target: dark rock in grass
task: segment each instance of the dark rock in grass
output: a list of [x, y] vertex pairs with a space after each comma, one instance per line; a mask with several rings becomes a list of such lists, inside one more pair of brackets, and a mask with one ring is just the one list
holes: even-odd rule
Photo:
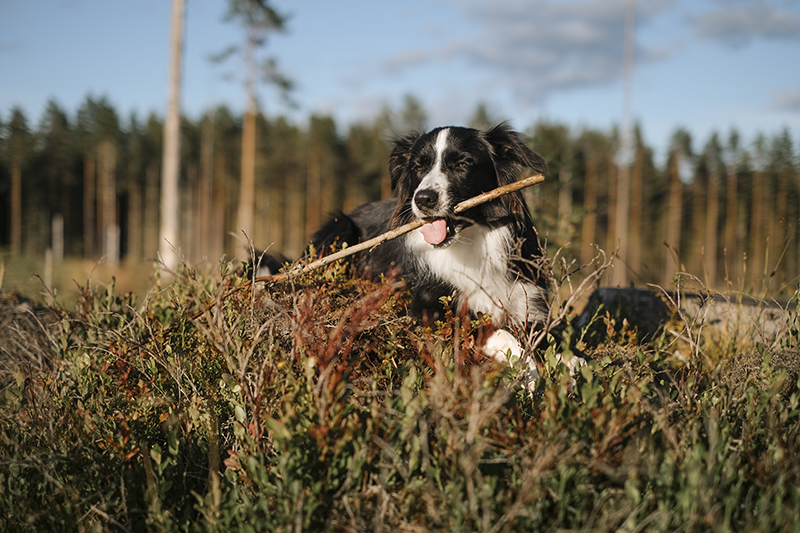
[[[602, 342], [607, 338], [606, 331], [606, 325], [603, 318], [607, 312], [614, 321], [617, 329], [621, 328], [625, 321], [629, 329], [635, 329], [638, 333], [639, 342], [647, 342], [658, 336], [671, 315], [670, 309], [662, 295], [652, 290], [643, 289], [599, 288], [592, 294], [577, 321], [577, 326], [582, 330], [587, 327], [591, 327], [585, 336], [590, 345]], [[592, 318], [597, 315], [597, 319], [592, 323]]]
[[593, 338], [600, 342], [604, 337], [606, 326], [602, 318], [607, 311], [619, 330], [626, 321], [629, 330], [636, 329], [639, 342], [647, 342], [656, 338], [671, 319], [685, 320], [694, 328], [715, 328], [732, 334], [740, 338], [749, 337], [765, 345], [772, 345], [785, 333], [789, 315], [784, 306], [775, 301], [761, 300], [738, 294], [709, 294], [685, 291], [680, 293], [646, 289], [600, 288], [592, 294], [577, 321], [577, 326], [582, 329], [587, 327], [602, 305], [599, 315], [600, 319], [594, 322], [585, 336], [590, 344]]

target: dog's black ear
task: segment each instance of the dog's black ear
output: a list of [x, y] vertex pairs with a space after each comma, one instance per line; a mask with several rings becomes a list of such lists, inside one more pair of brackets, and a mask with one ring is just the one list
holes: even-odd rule
[[421, 135], [415, 131], [395, 140], [394, 146], [389, 159], [389, 168], [391, 180], [391, 185], [393, 190], [397, 189], [398, 185], [401, 184], [403, 175], [408, 171], [408, 165], [412, 148]]
[[495, 164], [500, 186], [513, 182], [516, 178], [516, 172], [521, 165], [527, 167], [538, 173], [543, 174], [547, 173], [547, 165], [545, 160], [526, 145], [519, 134], [505, 124], [500, 124], [485, 132], [485, 139], [493, 147]]

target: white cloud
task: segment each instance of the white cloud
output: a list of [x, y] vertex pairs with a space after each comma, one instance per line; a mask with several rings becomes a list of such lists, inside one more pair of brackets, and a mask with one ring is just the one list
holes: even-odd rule
[[[455, 61], [464, 61], [471, 65], [484, 86], [505, 88], [526, 105], [543, 103], [551, 95], [574, 89], [597, 87], [613, 83], [621, 79], [626, 0], [493, 0], [452, 0], [472, 30], [470, 34], [451, 34], [435, 47], [406, 49], [383, 63], [383, 73], [396, 76], [411, 69], [426, 68], [436, 70]], [[797, 0], [637, 0], [635, 58], [637, 65], [651, 64], [666, 60], [700, 40], [747, 46], [754, 39], [800, 39], [800, 13]], [[782, 94], [780, 102], [789, 97]]]
[[733, 45], [746, 45], [754, 38], [791, 39], [800, 39], [800, 15], [796, 12], [763, 2], [749, 2], [750, 5], [735, 7], [730, 6], [705, 12], [695, 16], [690, 19], [698, 36], [708, 39], [721, 41]]
[[774, 94], [774, 101], [780, 109], [797, 112], [800, 111], [800, 87], [789, 89], [779, 91]]
[[[440, 49], [406, 51], [383, 64], [385, 69], [395, 73], [400, 69], [440, 63], [457, 59], [466, 61], [495, 78], [495, 83], [514, 87], [519, 96], [529, 103], [542, 101], [551, 93], [567, 89], [609, 83], [619, 78], [622, 70], [623, 44], [626, 0], [586, 0], [568, 1], [536, 0], [525, 2], [502, 0], [491, 2], [469, 0], [460, 4], [464, 16], [479, 28], [476, 34], [452, 40]], [[639, 0], [637, 10], [637, 25], [644, 25], [664, 8], [673, 4], [675, 0]], [[638, 48], [635, 54], [639, 60], [651, 59], [650, 51]]]

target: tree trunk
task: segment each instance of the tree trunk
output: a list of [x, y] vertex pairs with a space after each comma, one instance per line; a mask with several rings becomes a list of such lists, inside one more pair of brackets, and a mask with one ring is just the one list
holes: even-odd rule
[[184, 0], [173, 0], [171, 28], [171, 48], [169, 96], [167, 114], [164, 126], [164, 148], [162, 166], [162, 184], [160, 210], [159, 257], [168, 271], [174, 269], [179, 263], [180, 257], [175, 253], [179, 248], [179, 196], [178, 185], [180, 170], [180, 99], [184, 12]]
[[284, 238], [284, 231], [289, 224], [298, 223], [294, 220], [287, 220], [285, 216], [286, 214], [286, 182], [283, 177], [273, 173], [269, 182], [268, 187], [269, 195], [266, 199], [267, 209], [266, 208], [267, 220], [267, 243], [269, 250], [279, 252], [284, 252], [285, 241]]
[[305, 231], [305, 224], [299, 222], [305, 220], [305, 182], [301, 179], [290, 179], [286, 181], [286, 212], [289, 218], [286, 222], [287, 229], [286, 234], [285, 247], [284, 251], [289, 258], [297, 258], [301, 255], [307, 241], [307, 237]]
[[735, 169], [731, 168], [727, 172], [726, 195], [725, 240], [726, 272], [726, 283], [731, 284], [738, 279], [739, 273], [738, 266], [739, 262], [737, 242], [738, 196], [738, 177]]
[[765, 195], [763, 173], [757, 170], [753, 172], [752, 181], [750, 229], [749, 235], [750, 241], [749, 249], [752, 255], [749, 258], [748, 270], [752, 273], [749, 277], [753, 284], [754, 289], [758, 287], [757, 282], [764, 281], [765, 257], [767, 250], [767, 246], [764, 240], [769, 238], [765, 233], [763, 208]]
[[692, 227], [691, 232], [692, 237], [689, 251], [691, 272], [699, 274], [705, 271], [706, 266], [705, 261], [705, 254], [707, 219], [707, 203], [708, 205], [707, 186], [704, 190], [703, 184], [697, 175], [691, 186]]
[[120, 249], [119, 244], [120, 232], [117, 217], [116, 192], [116, 177], [117, 151], [112, 141], [107, 140], [102, 142], [99, 148], [99, 177], [101, 196], [100, 217], [101, 224], [100, 235], [103, 240], [103, 253], [108, 264], [113, 267], [119, 263]]
[[320, 227], [320, 201], [321, 179], [321, 171], [320, 156], [318, 147], [312, 144], [309, 151], [308, 160], [308, 168], [306, 193], [307, 197], [306, 208], [306, 235], [311, 235]]
[[[608, 198], [607, 215], [608, 219], [607, 228], [607, 244], [606, 248], [609, 254], [616, 254], [618, 250], [618, 245], [617, 238], [618, 234], [616, 216], [617, 218], [618, 172], [618, 168], [612, 161], [609, 165], [608, 174]], [[609, 283], [613, 281], [614, 273], [611, 271]]]
[[95, 197], [96, 193], [95, 160], [95, 156], [87, 154], [84, 160], [84, 178], [83, 201], [83, 249], [85, 258], [93, 258], [96, 252], [95, 222]]
[[[784, 253], [788, 248], [788, 242], [786, 242], [786, 223], [788, 211], [788, 207], [787, 199], [788, 193], [785, 173], [782, 171], [777, 174], [777, 193], [776, 201], [777, 209], [774, 217], [771, 217], [773, 221], [772, 239], [773, 247], [777, 253], [774, 262], [780, 260], [782, 265], [781, 270], [788, 275], [789, 265], [788, 257]], [[779, 277], [775, 281], [778, 285], [773, 287], [778, 289], [782, 281]], [[775, 268], [781, 267], [781, 265], [776, 265]]]
[[212, 182], [212, 219], [219, 222], [211, 226], [210, 243], [213, 258], [219, 258], [227, 254], [236, 252], [229, 248], [228, 229], [233, 222], [233, 215], [229, 206], [229, 202], [232, 196], [230, 176], [226, 172], [226, 153], [221, 149], [214, 157], [214, 178]]
[[183, 246], [186, 247], [182, 251], [186, 259], [194, 263], [200, 259], [200, 255], [198, 252], [199, 224], [199, 218], [198, 214], [200, 182], [199, 171], [196, 161], [186, 165], [186, 174], [187, 186], [182, 198], [182, 205], [180, 211], [182, 215], [181, 233]]
[[241, 164], [241, 176], [239, 206], [237, 218], [236, 236], [239, 242], [237, 256], [241, 259], [250, 258], [250, 241], [253, 237], [253, 219], [255, 196], [255, 163], [256, 141], [256, 86], [257, 66], [255, 54], [255, 49], [257, 41], [254, 28], [249, 28], [247, 42], [245, 51], [247, 68], [246, 93], [247, 101], [243, 124]]
[[633, 134], [630, 117], [634, 52], [635, 20], [636, 7], [635, 0], [627, 0], [625, 14], [623, 64], [623, 94], [620, 135], [620, 159], [618, 168], [615, 221], [616, 247], [618, 247], [617, 260], [611, 274], [611, 284], [624, 287], [628, 284], [630, 220], [630, 179], [631, 161], [630, 157], [632, 149]]
[[615, 222], [615, 245], [618, 247], [617, 258], [612, 274], [611, 285], [623, 287], [627, 286], [629, 220], [630, 212], [630, 168], [627, 161], [622, 161], [618, 167], [616, 189]]
[[595, 255], [595, 250], [592, 245], [596, 243], [597, 199], [598, 172], [596, 155], [590, 150], [587, 151], [586, 162], [586, 173], [584, 187], [584, 193], [583, 216], [581, 230], [581, 262], [585, 265], [589, 263]]
[[143, 233], [142, 222], [143, 218], [142, 211], [142, 190], [140, 182], [135, 179], [131, 179], [128, 186], [128, 195], [129, 201], [127, 235], [128, 248], [126, 255], [126, 262], [130, 263], [137, 264], [143, 259], [142, 254]]
[[558, 219], [558, 229], [560, 245], [570, 240], [571, 227], [570, 221], [572, 210], [572, 170], [567, 165], [571, 162], [565, 161], [559, 172]]
[[672, 160], [670, 178], [670, 188], [668, 212], [667, 233], [666, 243], [668, 247], [666, 254], [664, 269], [664, 285], [670, 285], [680, 266], [680, 250], [681, 228], [682, 206], [682, 196], [683, 186], [680, 177], [680, 169], [681, 157], [680, 153], [676, 151], [673, 156]]
[[718, 263], [718, 233], [719, 211], [719, 176], [716, 171], [712, 171], [709, 176], [709, 180], [707, 196], [705, 237], [705, 249], [706, 283], [708, 288], [713, 290], [716, 286]]
[[59, 263], [63, 261], [64, 255], [64, 217], [60, 213], [56, 213], [52, 216], [51, 223], [51, 244], [54, 263]]
[[636, 276], [641, 276], [642, 239], [641, 237], [642, 227], [643, 183], [644, 154], [641, 148], [641, 143], [637, 142], [634, 164], [631, 172], [630, 205], [630, 226], [628, 234], [628, 271]]
[[[210, 234], [211, 230], [212, 213], [214, 162], [214, 117], [213, 113], [207, 116], [202, 126], [202, 132], [200, 153], [201, 159], [199, 200], [198, 208], [199, 214], [199, 255], [216, 262], [221, 254], [212, 255]], [[219, 225], [222, 221], [218, 219], [214, 219]]]
[[19, 255], [21, 250], [22, 220], [21, 167], [18, 157], [15, 157], [11, 172], [11, 233], [10, 248], [11, 256], [15, 257]]
[[255, 189], [255, 112], [249, 109], [245, 112], [244, 119], [242, 142], [241, 175], [239, 208], [237, 219], [236, 236], [239, 242], [238, 256], [241, 260], [250, 257], [250, 244], [247, 240], [252, 239]]
[[145, 172], [144, 214], [143, 241], [143, 253], [146, 260], [155, 260], [158, 258], [154, 254], [159, 250], [159, 229], [160, 223], [159, 218], [159, 174], [157, 162], [150, 163]]

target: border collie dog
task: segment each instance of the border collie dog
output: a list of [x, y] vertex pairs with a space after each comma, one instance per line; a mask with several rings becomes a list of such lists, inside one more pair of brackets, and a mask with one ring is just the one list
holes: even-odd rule
[[[424, 320], [435, 319], [442, 311], [440, 296], [452, 296], [455, 310], [466, 309], [475, 316], [491, 314], [494, 330], [484, 342], [483, 351], [505, 362], [519, 358], [524, 350], [512, 331], [522, 334], [528, 327], [543, 323], [547, 317], [546, 263], [537, 234], [521, 193], [516, 191], [458, 214], [453, 209], [459, 202], [515, 181], [517, 171], [522, 165], [538, 173], [546, 173], [545, 160], [527, 147], [517, 133], [503, 124], [486, 131], [457, 127], [441, 127], [424, 134], [410, 134], [397, 140], [390, 158], [390, 176], [398, 198], [366, 204], [333, 218], [312, 237], [312, 243], [318, 252], [327, 253], [332, 245], [366, 240], [419, 218], [426, 223], [420, 228], [361, 254], [357, 268], [362, 275], [376, 276], [393, 270], [407, 282], [412, 296], [412, 314]], [[531, 359], [527, 374], [530, 380], [538, 375]]]

